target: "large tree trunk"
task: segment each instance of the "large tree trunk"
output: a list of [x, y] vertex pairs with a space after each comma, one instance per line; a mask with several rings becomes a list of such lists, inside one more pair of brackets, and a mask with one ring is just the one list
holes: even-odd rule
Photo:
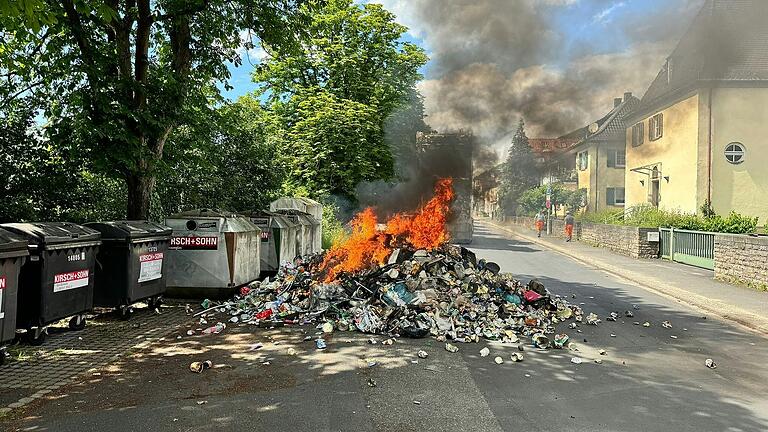
[[136, 172], [128, 175], [126, 179], [128, 192], [127, 209], [127, 218], [130, 220], [148, 220], [150, 215], [150, 207], [151, 197], [155, 187], [157, 177], [153, 174], [148, 174], [144, 172]]

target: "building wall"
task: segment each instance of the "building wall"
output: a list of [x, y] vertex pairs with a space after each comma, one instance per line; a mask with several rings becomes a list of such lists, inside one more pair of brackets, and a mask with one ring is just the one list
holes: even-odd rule
[[[621, 168], [608, 168], [608, 150], [622, 150], [625, 143], [617, 142], [592, 142], [580, 146], [575, 151], [573, 158], [578, 177], [577, 188], [582, 189], [587, 189], [587, 211], [594, 212], [610, 208], [620, 208], [624, 206], [608, 206], [606, 199], [606, 188], [624, 188], [625, 180], [625, 170]], [[578, 171], [578, 152], [587, 151], [589, 155], [589, 163], [587, 169], [583, 171]]]
[[[577, 175], [577, 189], [586, 189], [588, 197], [586, 211], [594, 211], [593, 204], [594, 206], [594, 200], [588, 199], [594, 191], [594, 186], [593, 182], [596, 153], [594, 148], [587, 146], [578, 147], [578, 150], [574, 152], [573, 156], [574, 166], [576, 167]], [[580, 170], [579, 168], [578, 155], [583, 151], [588, 152], [588, 163], [585, 170]]]
[[659, 112], [663, 113], [663, 136], [654, 142], [648, 139], [649, 120], [656, 112], [643, 119], [644, 125], [644, 141], [641, 146], [632, 147], [632, 131], [630, 126], [627, 131], [626, 154], [627, 162], [625, 178], [626, 203], [628, 207], [647, 203], [651, 184], [649, 175], [631, 171], [634, 168], [658, 164], [662, 177], [669, 176], [668, 183], [663, 177], [660, 181], [660, 196], [659, 207], [666, 210], [675, 210], [691, 213], [696, 213], [701, 204], [698, 200], [698, 193], [700, 181], [698, 169], [699, 113], [699, 95], [695, 94]]
[[[768, 223], [768, 88], [715, 88], [712, 95], [713, 133], [712, 178], [712, 204], [715, 211], [720, 214], [728, 214], [732, 210], [751, 216], [759, 217], [761, 224]], [[746, 150], [745, 160], [741, 164], [735, 165], [728, 163], [723, 153], [730, 142], [741, 142]]]
[[596, 175], [596, 187], [591, 195], [592, 202], [596, 202], [596, 210], [602, 210], [608, 208], [622, 208], [625, 206], [608, 206], [606, 200], [606, 192], [607, 188], [621, 188], [625, 187], [625, 168], [618, 168], [608, 167], [608, 156], [609, 150], [624, 150], [624, 143], [620, 142], [602, 142], [596, 152], [599, 158], [595, 169]]

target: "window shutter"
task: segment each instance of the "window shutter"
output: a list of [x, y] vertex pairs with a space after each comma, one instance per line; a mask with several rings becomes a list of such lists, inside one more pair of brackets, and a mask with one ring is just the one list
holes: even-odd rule
[[616, 151], [614, 150], [608, 150], [607, 153], [607, 167], [610, 168], [615, 168], [616, 164], [615, 165], [616, 157]]
[[658, 121], [658, 134], [657, 138], [661, 138], [663, 135], [663, 114], [661, 113], [659, 113], [657, 123]]
[[615, 204], [615, 189], [613, 188], [607, 188], [606, 191], [606, 204], [610, 206], [616, 205]]

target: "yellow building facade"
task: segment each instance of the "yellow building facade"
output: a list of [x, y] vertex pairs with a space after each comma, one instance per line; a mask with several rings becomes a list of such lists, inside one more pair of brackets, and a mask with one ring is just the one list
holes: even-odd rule
[[746, 1], [738, 3], [708, 0], [649, 87], [636, 109], [629, 115], [625, 138], [626, 158], [625, 185], [627, 206], [654, 205], [662, 209], [693, 214], [700, 213], [707, 203], [718, 214], [725, 216], [732, 211], [758, 218], [761, 224], [768, 224], [768, 44], [764, 43], [768, 35], [768, 25], [760, 17], [768, 12], [768, 2]]
[[595, 212], [615, 208], [624, 208], [626, 199], [625, 180], [626, 156], [625, 151], [625, 133], [627, 125], [625, 119], [640, 101], [629, 92], [624, 94], [624, 98], [614, 98], [613, 107], [606, 115], [587, 126], [568, 135], [572, 135], [580, 131], [584, 136], [567, 150], [566, 157], [571, 158], [571, 163], [575, 165], [577, 180], [576, 188], [586, 190], [586, 197], [584, 209], [589, 212]]
[[[626, 153], [627, 167], [625, 174], [626, 203], [628, 207], [646, 204], [656, 205], [661, 209], [693, 214], [699, 213], [708, 200], [716, 213], [726, 215], [732, 211], [758, 218], [761, 224], [768, 223], [768, 112], [768, 88], [745, 87], [701, 89], [668, 106], [646, 115], [626, 131]], [[651, 140], [650, 127], [652, 119], [660, 114], [662, 121], [662, 135]], [[642, 124], [642, 143], [638, 144], [633, 134], [638, 124]]]

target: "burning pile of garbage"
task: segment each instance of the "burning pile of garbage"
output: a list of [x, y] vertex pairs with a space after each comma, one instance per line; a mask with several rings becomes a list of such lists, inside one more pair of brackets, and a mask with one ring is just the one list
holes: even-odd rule
[[353, 220], [351, 236], [324, 254], [312, 256], [283, 265], [274, 279], [256, 282], [245, 288], [232, 301], [222, 305], [204, 305], [217, 312], [230, 314], [229, 321], [269, 327], [290, 324], [315, 324], [327, 331], [340, 330], [418, 338], [432, 336], [441, 341], [474, 342], [484, 339], [515, 343], [522, 337], [529, 337], [538, 347], [561, 346], [568, 341], [565, 335], [548, 336], [555, 333], [555, 324], [572, 318], [581, 322], [583, 314], [581, 308], [549, 293], [542, 284], [534, 280], [525, 286], [508, 274], [501, 273], [498, 264], [479, 259], [469, 249], [449, 244], [446, 222], [453, 194], [450, 179], [437, 183], [434, 197], [413, 215], [396, 215], [382, 227], [371, 209], [364, 211]]

